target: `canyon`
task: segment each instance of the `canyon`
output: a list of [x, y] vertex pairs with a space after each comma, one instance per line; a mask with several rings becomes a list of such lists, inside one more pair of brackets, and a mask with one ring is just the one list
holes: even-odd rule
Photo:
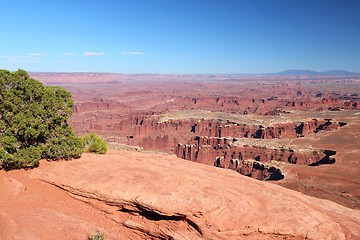
[[[77, 73], [73, 74], [35, 73], [32, 75], [46, 84], [59, 84], [70, 91], [75, 99], [74, 112], [70, 122], [78, 135], [95, 132], [109, 141], [114, 148], [121, 149], [130, 146], [147, 151], [157, 151], [175, 155], [183, 159], [219, 167], [231, 169], [239, 173], [261, 180], [281, 180], [274, 183], [317, 197], [322, 197], [350, 207], [360, 208], [359, 189], [354, 187], [353, 180], [358, 181], [357, 170], [348, 176], [344, 176], [344, 183], [339, 186], [320, 185], [324, 182], [338, 181], [338, 171], [353, 172], [353, 162], [349, 163], [340, 158], [344, 153], [341, 147], [346, 144], [357, 146], [359, 142], [356, 127], [359, 122], [360, 76], [287, 76], [265, 75], [261, 76], [231, 75], [188, 75], [134, 74], [130, 75], [118, 74]], [[343, 132], [354, 137], [334, 145], [317, 144], [318, 141], [327, 143], [327, 136], [337, 136]], [[335, 168], [333, 175], [325, 179], [318, 176], [330, 166]], [[309, 182], [307, 174], [297, 174], [300, 169], [313, 174]]]
[[[0, 206], [0, 239], [52, 239], [48, 236], [60, 238], [66, 235], [70, 239], [83, 239], [96, 229], [104, 233], [108, 239], [360, 239], [360, 178], [360, 130], [360, 76], [289, 75], [189, 75], [79, 73], [31, 73], [32, 77], [48, 85], [59, 85], [70, 91], [75, 101], [70, 123], [78, 136], [94, 131], [109, 142], [110, 152], [102, 156], [85, 153], [80, 160], [52, 162], [42, 161], [39, 168], [30, 170], [0, 171], [1, 193], [4, 200]], [[58, 223], [59, 229], [52, 228], [52, 222]]]

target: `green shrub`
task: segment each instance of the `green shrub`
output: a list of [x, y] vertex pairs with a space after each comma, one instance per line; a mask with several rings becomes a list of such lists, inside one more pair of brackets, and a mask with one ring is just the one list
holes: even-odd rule
[[[39, 160], [41, 157], [41, 149], [40, 147], [30, 146], [30, 147], [22, 149], [20, 149], [13, 154], [7, 154], [3, 149], [1, 153], [0, 152], [0, 156], [3, 160], [2, 161], [2, 166], [4, 169], [21, 168], [28, 168], [37, 167], [39, 162]], [[3, 157], [2, 154], [6, 154]]]
[[10, 72], [6, 70], [0, 70], [0, 165], [7, 170], [17, 168], [36, 167], [41, 158], [55, 159], [64, 158], [77, 158], [81, 156], [84, 148], [84, 144], [82, 140], [74, 135], [72, 128], [68, 125], [67, 120], [71, 115], [74, 102], [71, 96], [70, 92], [60, 87], [50, 86], [46, 87], [40, 82], [34, 79], [30, 78], [26, 71], [20, 70], [14, 72]]
[[88, 240], [105, 240], [105, 235], [102, 233], [98, 231], [99, 232], [97, 232], [92, 235], [88, 237]]
[[83, 137], [83, 140], [85, 144], [85, 152], [91, 152], [99, 154], [104, 154], [107, 152], [108, 148], [108, 143], [103, 139], [94, 133], [89, 133]]

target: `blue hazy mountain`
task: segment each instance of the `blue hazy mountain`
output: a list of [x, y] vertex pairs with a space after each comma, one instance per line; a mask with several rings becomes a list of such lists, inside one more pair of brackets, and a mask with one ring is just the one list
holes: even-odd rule
[[292, 69], [290, 70], [286, 70], [281, 72], [269, 74], [272, 75], [278, 75], [301, 76], [307, 76], [305, 75], [312, 76], [326, 75], [335, 76], [341, 76], [356, 75], [360, 75], [360, 73], [355, 73], [342, 70], [332, 70], [321, 72], [314, 71], [308, 70], [296, 70]]

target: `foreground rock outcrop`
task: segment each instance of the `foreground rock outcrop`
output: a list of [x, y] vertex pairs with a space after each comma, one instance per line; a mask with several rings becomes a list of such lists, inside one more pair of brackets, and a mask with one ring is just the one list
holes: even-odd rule
[[102, 156], [86, 154], [79, 160], [70, 162], [48, 163], [32, 172], [33, 179], [39, 178], [66, 191], [73, 196], [91, 204], [98, 209], [107, 209], [104, 213], [107, 217], [118, 223], [118, 227], [129, 229], [137, 233], [140, 238], [173, 239], [355, 239], [360, 237], [360, 211], [349, 209], [326, 200], [322, 200], [307, 196], [300, 193], [271, 184], [248, 178], [229, 170], [217, 168], [178, 159], [173, 156], [168, 156], [152, 153], [146, 153], [127, 151], [121, 151]]

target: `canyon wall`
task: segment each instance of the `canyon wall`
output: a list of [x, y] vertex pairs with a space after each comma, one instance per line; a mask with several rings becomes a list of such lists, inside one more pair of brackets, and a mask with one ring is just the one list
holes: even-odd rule
[[220, 109], [225, 112], [244, 114], [275, 115], [282, 112], [294, 110], [308, 111], [313, 110], [317, 111], [328, 110], [353, 109], [359, 109], [358, 101], [351, 100], [347, 101], [341, 99], [312, 97], [304, 97], [294, 98], [290, 100], [285, 98], [274, 96], [266, 98], [242, 97], [232, 96], [234, 97], [225, 97], [207, 96], [205, 97], [186, 97], [181, 99], [177, 99], [177, 104], [181, 105], [181, 109], [207, 109], [211, 111], [217, 111]]
[[334, 152], [315, 149], [294, 149], [290, 147], [265, 145], [238, 142], [239, 139], [233, 138], [200, 137], [199, 137], [194, 137], [194, 144], [178, 144], [175, 153], [178, 157], [189, 160], [216, 166], [227, 168], [230, 166], [230, 161], [252, 159], [260, 162], [267, 163], [274, 161], [303, 165], [315, 164], [326, 159], [330, 159], [330, 156], [335, 154]]
[[334, 163], [335, 159], [332, 157], [337, 152], [329, 150], [309, 149], [294, 148], [282, 146], [260, 145], [256, 143], [253, 144], [249, 141], [242, 142], [235, 138], [201, 137], [194, 137], [192, 144], [178, 144], [175, 153], [178, 157], [188, 160], [204, 164], [211, 165], [218, 167], [231, 169], [248, 176], [261, 180], [278, 180], [284, 177], [280, 169], [272, 165], [273, 161], [302, 165], [306, 165], [313, 166], [323, 164]]
[[[327, 152], [316, 149], [310, 151], [299, 149], [298, 150], [285, 147], [276, 147], [271, 143], [266, 146], [239, 144], [239, 139], [257, 140], [282, 139], [290, 139], [308, 136], [323, 131], [332, 131], [347, 124], [329, 119], [319, 119], [311, 118], [295, 121], [291, 120], [274, 122], [269, 122], [262, 124], [255, 124], [251, 119], [246, 121], [237, 121], [206, 117], [200, 118], [178, 118], [174, 117], [164, 118], [163, 113], [147, 112], [129, 114], [120, 119], [116, 117], [103, 117], [107, 124], [101, 124], [101, 115], [97, 116], [85, 124], [89, 124], [91, 131], [99, 132], [112, 141], [133, 146], [139, 146], [149, 150], [158, 150], [176, 154], [180, 158], [201, 163], [234, 170], [242, 174], [261, 180], [272, 180], [284, 178], [281, 170], [272, 164], [273, 161], [304, 165], [314, 165], [335, 162]], [[98, 102], [90, 106], [98, 108], [100, 113], [103, 109], [111, 110], [124, 107], [120, 104], [114, 105], [102, 102]], [[90, 105], [76, 105], [77, 114], [85, 113]], [[258, 115], [253, 115], [255, 119]]]
[[[277, 115], [280, 113], [285, 113], [288, 111], [298, 110], [303, 111], [320, 111], [324, 110], [337, 111], [342, 109], [347, 110], [359, 110], [360, 108], [359, 100], [347, 100], [328, 98], [324, 98], [320, 99], [316, 98], [302, 99], [294, 99], [290, 100], [286, 99], [278, 99], [278, 97], [263, 98], [241, 97], [226, 97], [205, 96], [201, 97], [166, 97], [162, 98], [163, 103], [152, 108], [158, 112], [164, 112], [169, 108], [173, 110], [199, 110], [206, 109], [210, 111], [220, 111], [229, 113], [246, 114], [269, 115]], [[132, 102], [120, 103], [116, 101], [104, 99], [93, 99], [90, 101], [80, 102], [76, 102], [73, 108], [74, 113], [87, 112], [103, 110], [113, 110], [117, 109], [122, 110], [130, 110], [134, 108], [133, 104], [142, 104]], [[144, 100], [144, 104], [147, 105], [147, 100]], [[156, 100], [161, 102], [161, 98]]]
[[164, 150], [173, 153], [178, 143], [189, 143], [195, 136], [222, 137], [248, 138], [263, 139], [272, 139], [293, 138], [302, 137], [322, 131], [330, 131], [345, 125], [347, 123], [333, 121], [330, 119], [312, 119], [304, 121], [272, 124], [270, 126], [254, 125], [250, 125], [220, 120], [211, 119], [209, 120], [205, 119], [201, 120], [192, 119], [188, 120], [179, 120], [175, 119], [159, 122], [158, 117], [139, 115], [135, 115], [113, 124], [109, 128], [110, 133], [120, 133], [127, 136], [126, 143], [132, 145], [139, 145], [147, 149], [151, 149]]

